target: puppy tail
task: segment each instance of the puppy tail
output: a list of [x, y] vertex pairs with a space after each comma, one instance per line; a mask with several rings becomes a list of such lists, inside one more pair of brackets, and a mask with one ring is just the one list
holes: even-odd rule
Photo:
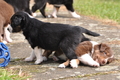
[[82, 33], [83, 33], [96, 37], [96, 36], [100, 36], [101, 35], [95, 32], [93, 32], [84, 28], [81, 27], [81, 29]]

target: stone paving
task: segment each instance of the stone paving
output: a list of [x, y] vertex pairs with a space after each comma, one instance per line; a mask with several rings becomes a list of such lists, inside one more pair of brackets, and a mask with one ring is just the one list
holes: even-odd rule
[[87, 17], [83, 16], [82, 15], [80, 19], [71, 18], [70, 14], [69, 16], [66, 10], [63, 14], [63, 12], [61, 12], [58, 14], [58, 18], [55, 19], [51, 18], [42, 18], [40, 13], [36, 18], [42, 21], [47, 22], [68, 24], [72, 25], [81, 26], [90, 30], [98, 33], [102, 35], [99, 37], [93, 37], [86, 35], [85, 36], [89, 37], [91, 40], [99, 42], [103, 42], [109, 44], [112, 48], [113, 51], [115, 55], [115, 61], [111, 63], [104, 66], [101, 66], [97, 68], [92, 68], [94, 67], [87, 66], [80, 64], [78, 68], [77, 69], [73, 69], [70, 67], [63, 69], [56, 67], [61, 63], [59, 62], [55, 62], [51, 60], [44, 62], [39, 65], [34, 65], [34, 62], [24, 62], [24, 58], [29, 56], [31, 51], [32, 50], [30, 46], [24, 38], [25, 37], [21, 34], [23, 33], [12, 33], [11, 36], [12, 40], [13, 38], [13, 42], [8, 44], [11, 54], [12, 59], [16, 59], [12, 61], [11, 61], [8, 67], [12, 67], [17, 68], [29, 73], [31, 77], [30, 80], [120, 80], [120, 53], [119, 55], [120, 49], [120, 28], [119, 28], [115, 26], [108, 25], [98, 21], [93, 20]]

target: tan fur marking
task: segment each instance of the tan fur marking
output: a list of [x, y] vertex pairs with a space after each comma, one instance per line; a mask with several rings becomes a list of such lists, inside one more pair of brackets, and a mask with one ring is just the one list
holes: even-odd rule
[[69, 58], [66, 62], [62, 63], [63, 64], [66, 66], [68, 66], [70, 62]]

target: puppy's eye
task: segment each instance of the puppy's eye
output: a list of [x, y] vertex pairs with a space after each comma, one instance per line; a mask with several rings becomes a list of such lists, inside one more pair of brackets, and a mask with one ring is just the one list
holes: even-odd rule
[[104, 52], [105, 55], [108, 55], [106, 54], [108, 53]]

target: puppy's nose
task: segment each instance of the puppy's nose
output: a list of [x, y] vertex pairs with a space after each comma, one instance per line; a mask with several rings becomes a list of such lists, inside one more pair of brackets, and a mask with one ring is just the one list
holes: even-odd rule
[[105, 65], [107, 63], [105, 62], [107, 61], [103, 60], [101, 65]]

